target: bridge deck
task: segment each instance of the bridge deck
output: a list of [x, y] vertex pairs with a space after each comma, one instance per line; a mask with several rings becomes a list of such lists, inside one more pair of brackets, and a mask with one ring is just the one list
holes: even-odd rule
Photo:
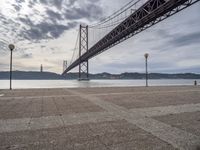
[[105, 88], [68, 89], [49, 89], [13, 90], [12, 92], [5, 90], [0, 90], [0, 149], [69, 149], [87, 149], [85, 150], [94, 149], [108, 150], [115, 149], [126, 150], [137, 149], [156, 149], [165, 150], [182, 149], [195, 149], [200, 147], [200, 87], [151, 87], [147, 88], [141, 87]]

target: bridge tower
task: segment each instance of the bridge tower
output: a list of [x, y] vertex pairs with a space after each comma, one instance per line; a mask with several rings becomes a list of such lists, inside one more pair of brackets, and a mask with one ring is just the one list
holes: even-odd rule
[[89, 80], [89, 65], [88, 60], [84, 60], [84, 61], [81, 60], [81, 56], [88, 51], [88, 26], [86, 26], [80, 25], [80, 28], [79, 35], [80, 33], [79, 37], [80, 35], [79, 40], [79, 62], [80, 60], [79, 67], [79, 81], [84, 80]]

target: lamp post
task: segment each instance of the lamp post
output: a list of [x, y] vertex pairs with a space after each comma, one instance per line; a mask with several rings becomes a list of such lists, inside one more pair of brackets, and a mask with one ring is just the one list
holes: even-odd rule
[[10, 45], [8, 46], [11, 52], [10, 59], [10, 90], [12, 90], [12, 53], [15, 48], [16, 47], [12, 44], [8, 44]]
[[146, 87], [148, 87], [148, 60], [149, 54], [147, 53], [144, 54], [145, 59], [146, 73]]

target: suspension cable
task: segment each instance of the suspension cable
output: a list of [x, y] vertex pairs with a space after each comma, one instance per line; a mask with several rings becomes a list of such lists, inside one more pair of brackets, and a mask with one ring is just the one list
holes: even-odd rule
[[[117, 21], [111, 23], [113, 24], [108, 25], [110, 24], [102, 26], [93, 28], [94, 29], [103, 29], [115, 26], [122, 22], [121, 20], [117, 20]], [[128, 17], [123, 17], [122, 20], [126, 19]]]
[[79, 32], [78, 30], [78, 34], [76, 40], [75, 46], [73, 50], [73, 53], [70, 63], [71, 65], [73, 61], [73, 59], [75, 55], [76, 50], [79, 39], [80, 30]]
[[[131, 0], [131, 1], [122, 7], [122, 8], [115, 12], [111, 15], [101, 21], [100, 22], [89, 26], [91, 28], [95, 28], [97, 26], [104, 24], [109, 21], [115, 18], [120, 15], [124, 12], [131, 8], [131, 7], [135, 5], [140, 1], [142, 0], [137, 0], [138, 1], [134, 2], [135, 0]], [[132, 3], [134, 4], [131, 4]]]

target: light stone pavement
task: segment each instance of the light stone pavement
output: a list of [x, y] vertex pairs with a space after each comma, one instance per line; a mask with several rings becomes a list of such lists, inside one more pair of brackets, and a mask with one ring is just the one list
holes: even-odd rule
[[[196, 114], [200, 111], [200, 89], [192, 87], [166, 87], [134, 88], [130, 87], [128, 88], [102, 88], [80, 89], [69, 89], [33, 90], [16, 90], [13, 93], [5, 90], [0, 91], [0, 95], [3, 93], [0, 99], [0, 110], [3, 114], [0, 118], [0, 141], [1, 139], [0, 149], [123, 149], [169, 149], [192, 150], [196, 150], [200, 148], [200, 135], [193, 132], [189, 132], [186, 127], [180, 129], [178, 127], [165, 122], [155, 117], [169, 117], [185, 113], [193, 115], [197, 122], [194, 131], [200, 129], [200, 119], [196, 118]], [[46, 141], [41, 142], [40, 137], [35, 141], [31, 138], [32, 134], [30, 132], [43, 132], [43, 137], [54, 131], [47, 131], [50, 129], [54, 129], [58, 130], [62, 129], [62, 133], [58, 134], [59, 130], [55, 132], [50, 142], [57, 141], [53, 138], [61, 139], [54, 145], [51, 143], [44, 144]], [[138, 103], [138, 99], [140, 99], [142, 95], [147, 95], [139, 102], [146, 103], [145, 107], [137, 107], [133, 108], [123, 107], [125, 102], [132, 104], [131, 107]], [[18, 138], [23, 140], [19, 141], [10, 137], [16, 134]], [[128, 97], [124, 103], [120, 96], [125, 95]], [[76, 128], [76, 132], [69, 135], [71, 129]], [[153, 101], [162, 97], [165, 102], [159, 101]], [[14, 113], [9, 111], [6, 109], [16, 109]], [[71, 140], [65, 142], [66, 136]], [[17, 111], [23, 111], [16, 116]], [[75, 137], [78, 134], [84, 138]], [[27, 107], [25, 110], [21, 105]], [[116, 99], [120, 97], [120, 102]], [[28, 139], [23, 139], [24, 135]], [[155, 107], [151, 106], [154, 102]], [[77, 132], [84, 133], [80, 135]], [[52, 144], [52, 148], [48, 146]]]

